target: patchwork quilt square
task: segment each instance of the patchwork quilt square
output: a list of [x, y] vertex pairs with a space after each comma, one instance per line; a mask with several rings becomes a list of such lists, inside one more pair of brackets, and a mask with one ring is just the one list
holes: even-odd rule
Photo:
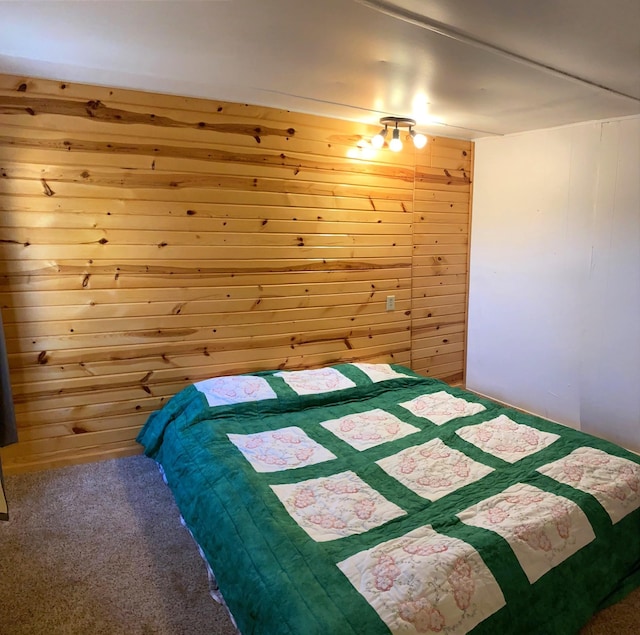
[[292, 484], [272, 485], [271, 487], [293, 519], [305, 530], [310, 537], [319, 542], [332, 540], [356, 534], [360, 534], [400, 516], [405, 515], [405, 511], [385, 498], [351, 471], [347, 471], [327, 477], [312, 479]]
[[437, 438], [424, 444], [407, 448], [393, 455], [382, 459], [376, 462], [384, 471], [423, 498], [434, 501], [464, 486], [474, 482], [493, 472], [493, 468], [475, 461], [459, 451], [448, 446], [441, 440]]
[[400, 378], [411, 378], [411, 376], [400, 373], [395, 370], [388, 364], [362, 363], [352, 363], [352, 365], [356, 367], [366, 374], [370, 379], [374, 383], [391, 379]]
[[501, 415], [495, 418], [476, 425], [466, 426], [455, 431], [460, 437], [476, 446], [482, 450], [510, 463], [514, 463], [549, 446], [560, 437], [556, 434], [544, 432], [530, 426], [515, 422], [505, 415]]
[[354, 387], [356, 384], [351, 380], [334, 368], [322, 368], [297, 371], [284, 371], [276, 373], [273, 375], [281, 378], [299, 395], [307, 395], [325, 393]]
[[358, 450], [362, 450], [418, 432], [420, 429], [401, 420], [392, 414], [381, 409], [374, 409], [366, 412], [347, 415], [338, 419], [323, 421], [321, 425]]
[[640, 465], [630, 460], [612, 455], [596, 448], [582, 447], [575, 450], [565, 457], [541, 467], [538, 471], [556, 480], [593, 495], [607, 512], [614, 524], [636, 509], [640, 506]]
[[422, 395], [407, 402], [398, 404], [416, 416], [427, 419], [437, 425], [441, 425], [456, 418], [473, 415], [483, 411], [487, 408], [481, 404], [467, 401], [464, 399], [456, 397], [444, 391], [439, 391], [434, 393]]
[[366, 599], [394, 634], [413, 635], [432, 633], [465, 634], [505, 605], [505, 599], [499, 586], [477, 551], [464, 541], [437, 533], [431, 526], [422, 526], [399, 538], [388, 541], [354, 555], [339, 563], [338, 566], [358, 592]]
[[251, 464], [257, 472], [272, 472], [303, 467], [337, 458], [334, 454], [312, 439], [301, 429], [297, 427], [288, 427], [272, 431], [266, 431], [250, 434], [227, 434], [228, 438], [242, 453]]
[[527, 484], [517, 483], [498, 494], [486, 499], [458, 514], [459, 519], [466, 524], [490, 530], [502, 536], [509, 544], [530, 582], [534, 582], [594, 539], [595, 534], [584, 512], [570, 500]]
[[253, 376], [223, 376], [194, 383], [194, 387], [204, 394], [210, 407], [270, 399], [276, 399], [277, 395], [264, 378]]

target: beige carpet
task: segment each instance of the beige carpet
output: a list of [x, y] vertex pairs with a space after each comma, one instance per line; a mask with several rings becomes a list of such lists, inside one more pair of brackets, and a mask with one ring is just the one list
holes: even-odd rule
[[[204, 565], [189, 533], [180, 523], [177, 508], [153, 461], [141, 456], [8, 477], [6, 483], [11, 519], [0, 524], [0, 634], [6, 635], [234, 635], [235, 631], [224, 610], [209, 597]], [[600, 613], [581, 631], [581, 635], [640, 635], [640, 589], [622, 602]]]
[[205, 566], [188, 531], [181, 525], [177, 508], [153, 461], [137, 456], [86, 465], [6, 477], [5, 482], [9, 504], [10, 520], [0, 524], [0, 634], [5, 635], [234, 635], [235, 631], [225, 611], [209, 597]]
[[8, 507], [5, 493], [4, 489], [4, 485], [1, 470], [1, 465], [0, 467], [0, 520], [6, 520], [8, 516]]

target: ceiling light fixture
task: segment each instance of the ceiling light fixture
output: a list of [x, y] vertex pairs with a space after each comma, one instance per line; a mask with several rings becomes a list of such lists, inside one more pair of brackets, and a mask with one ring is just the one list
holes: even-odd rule
[[376, 135], [371, 139], [371, 144], [374, 148], [379, 149], [383, 147], [387, 133], [387, 125], [385, 125], [383, 129]]
[[416, 133], [414, 129], [410, 129], [409, 133], [413, 141], [414, 145], [417, 149], [421, 149], [425, 146], [427, 142], [427, 138], [424, 134], [420, 133]]
[[389, 147], [391, 151], [397, 152], [402, 150], [403, 146], [402, 141], [400, 140], [398, 124], [397, 125], [397, 121], [392, 134], [392, 138], [389, 143]]
[[388, 131], [389, 126], [393, 126], [392, 137], [389, 143], [389, 148], [395, 152], [402, 150], [403, 146], [400, 136], [400, 128], [409, 128], [409, 136], [412, 140], [414, 145], [417, 149], [423, 148], [427, 142], [427, 137], [421, 133], [417, 133], [413, 128], [416, 124], [415, 120], [403, 117], [394, 117], [390, 116], [381, 118], [379, 123], [385, 127], [376, 135], [371, 139], [371, 145], [377, 149], [383, 148]]

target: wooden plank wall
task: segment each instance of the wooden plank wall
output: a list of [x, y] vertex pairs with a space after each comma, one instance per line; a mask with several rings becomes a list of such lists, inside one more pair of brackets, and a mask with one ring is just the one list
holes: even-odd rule
[[[5, 326], [20, 442], [2, 450], [4, 468], [11, 473], [139, 452], [134, 438], [147, 416], [185, 385], [209, 376], [271, 368], [300, 368], [353, 360], [391, 361], [412, 366], [412, 346], [416, 352], [415, 370], [452, 377], [462, 374], [468, 217], [470, 143], [436, 138], [421, 153], [380, 151], [371, 161], [352, 157], [358, 140], [377, 131], [365, 125], [259, 107], [0, 75], [0, 303]], [[396, 295], [396, 311], [386, 311], [386, 295]], [[418, 319], [412, 336], [412, 303], [416, 304]]]
[[414, 212], [412, 290], [412, 368], [419, 373], [440, 378], [451, 383], [461, 383], [464, 379], [471, 199], [471, 184], [473, 143], [466, 141], [438, 138], [431, 139], [425, 150], [416, 154], [416, 171]]

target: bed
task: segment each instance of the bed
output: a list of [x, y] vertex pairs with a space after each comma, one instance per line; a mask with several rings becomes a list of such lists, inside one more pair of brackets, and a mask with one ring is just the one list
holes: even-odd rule
[[593, 613], [616, 601], [640, 585], [640, 457], [612, 443], [504, 406], [397, 365], [346, 363], [318, 369], [264, 372], [208, 379], [185, 388], [151, 416], [137, 437], [147, 454], [159, 463], [183, 518], [214, 575], [216, 587], [242, 635], [364, 635], [436, 633], [575, 634]]

